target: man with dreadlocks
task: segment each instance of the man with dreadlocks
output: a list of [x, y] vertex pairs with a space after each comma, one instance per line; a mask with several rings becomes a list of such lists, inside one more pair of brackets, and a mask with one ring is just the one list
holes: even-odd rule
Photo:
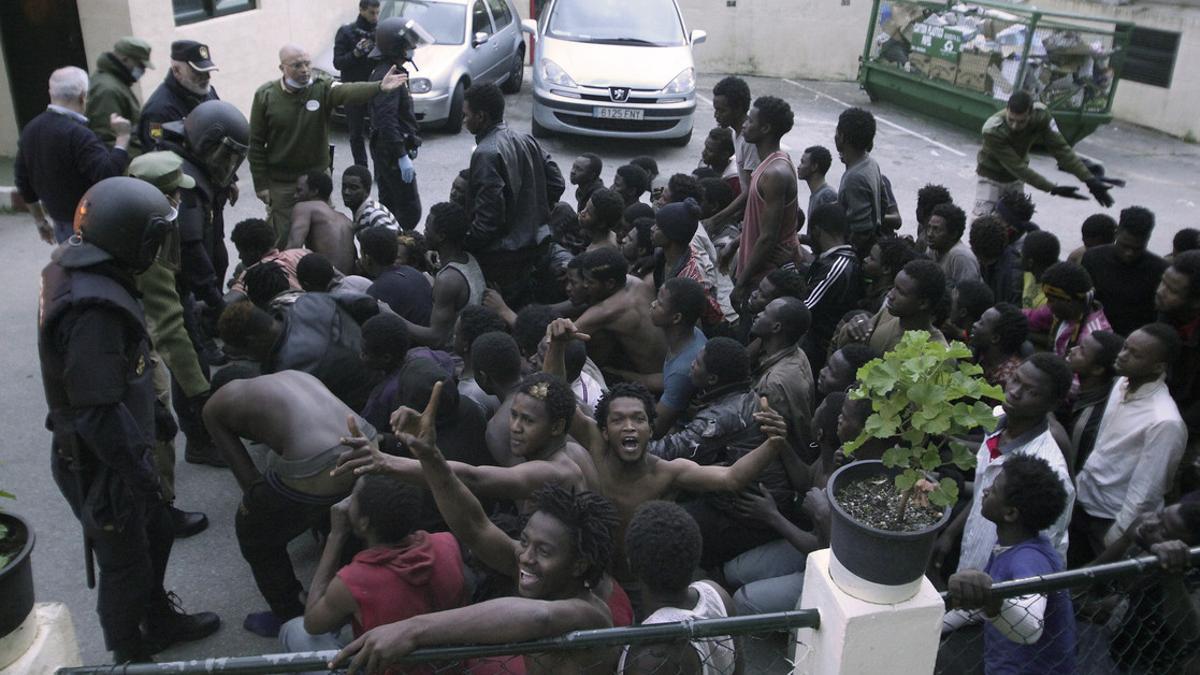
[[[586, 450], [566, 437], [569, 424], [575, 411], [576, 401], [571, 389], [561, 378], [538, 372], [523, 380], [514, 394], [509, 416], [509, 443], [512, 456], [522, 461], [512, 466], [478, 466], [456, 461], [446, 462], [452, 472], [478, 498], [523, 501], [543, 485], [555, 484], [581, 491], [594, 488], [596, 481], [596, 471]], [[349, 439], [356, 449], [341, 456], [332, 475], [379, 473], [391, 475], [406, 483], [427, 486], [430, 479], [417, 459], [383, 453], [377, 443]], [[398, 412], [392, 418], [394, 426], [404, 416]]]
[[[597, 494], [548, 485], [532, 494], [534, 509], [518, 540], [514, 540], [492, 523], [476, 498], [437, 449], [435, 426], [441, 383], [437, 384], [423, 413], [404, 408], [397, 412], [395, 428], [401, 439], [419, 459], [424, 476], [451, 531], [483, 562], [501, 574], [518, 579], [518, 596], [495, 599], [462, 608], [427, 614], [376, 628], [359, 637], [335, 656], [329, 668], [347, 667], [350, 674], [380, 672], [384, 667], [421, 646], [456, 644], [501, 644], [551, 637], [572, 631], [611, 627], [613, 618], [607, 605], [595, 590], [604, 576], [613, 553], [617, 514], [611, 502]], [[607, 648], [525, 655], [526, 671], [531, 674], [613, 673], [616, 654]]]

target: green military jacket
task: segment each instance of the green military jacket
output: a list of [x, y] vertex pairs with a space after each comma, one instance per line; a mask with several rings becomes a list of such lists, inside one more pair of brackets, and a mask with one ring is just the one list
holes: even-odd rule
[[[110, 113], [116, 113], [130, 121], [132, 129], [137, 128], [140, 115], [141, 105], [131, 88], [132, 82], [122, 65], [114, 59], [110, 52], [106, 52], [97, 59], [96, 70], [89, 78], [89, 87], [86, 105], [86, 114], [89, 128], [108, 146], [112, 147], [115, 141], [115, 136], [110, 127]], [[136, 135], [132, 135], [129, 150], [131, 157], [141, 153], [137, 141]]]
[[153, 345], [184, 392], [190, 398], [209, 391], [209, 383], [201, 369], [198, 356], [185, 328], [182, 304], [176, 288], [176, 273], [179, 268], [179, 240], [177, 232], [171, 234], [163, 244], [159, 255], [149, 269], [136, 277], [137, 288], [141, 294], [147, 328]]
[[1050, 191], [1056, 184], [1029, 167], [1029, 151], [1037, 143], [1056, 159], [1060, 169], [1084, 181], [1091, 179], [1093, 175], [1067, 142], [1060, 132], [1051, 114], [1042, 103], [1035, 103], [1028, 124], [1020, 132], [1015, 132], [1008, 126], [1003, 108], [985, 121], [982, 130], [982, 144], [977, 156], [977, 175], [1002, 183], [1020, 180], [1042, 191]]

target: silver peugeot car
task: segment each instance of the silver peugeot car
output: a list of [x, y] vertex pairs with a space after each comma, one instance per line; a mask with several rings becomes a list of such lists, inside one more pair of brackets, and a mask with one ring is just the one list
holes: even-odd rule
[[593, 136], [668, 140], [686, 146], [692, 134], [696, 79], [691, 47], [706, 40], [705, 30], [687, 31], [677, 0], [549, 0], [536, 21], [522, 21], [522, 30], [534, 36], [533, 88], [534, 92], [532, 135], [545, 136], [555, 132]]
[[[423, 125], [438, 126], [452, 134], [461, 130], [464, 90], [473, 83], [486, 82], [498, 84], [506, 94], [520, 91], [524, 75], [525, 45], [518, 14], [512, 0], [383, 0], [380, 19], [398, 16], [414, 20], [435, 38], [433, 44], [420, 46], [415, 53], [409, 84], [417, 120]], [[336, 78], [332, 48], [315, 59], [315, 67]]]

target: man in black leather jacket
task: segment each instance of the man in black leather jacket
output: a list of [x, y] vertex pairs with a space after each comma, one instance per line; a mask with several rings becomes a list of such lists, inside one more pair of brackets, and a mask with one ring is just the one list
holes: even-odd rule
[[511, 130], [504, 122], [504, 98], [499, 88], [491, 84], [473, 86], [467, 90], [464, 103], [464, 124], [475, 137], [477, 146], [471, 157], [466, 204], [471, 223], [466, 237], [465, 248], [475, 255], [489, 284], [497, 285], [505, 302], [516, 311], [529, 302], [533, 290], [534, 266], [543, 246], [549, 241], [549, 212], [565, 191], [565, 182], [558, 167], [535, 139], [529, 135]]

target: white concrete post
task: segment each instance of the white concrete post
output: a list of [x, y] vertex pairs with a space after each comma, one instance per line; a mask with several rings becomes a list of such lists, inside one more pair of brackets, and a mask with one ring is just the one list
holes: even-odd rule
[[66, 605], [58, 602], [36, 604], [24, 623], [0, 641], [0, 675], [52, 675], [59, 667], [82, 666], [80, 652], [76, 638], [70, 613]]
[[795, 636], [794, 661], [796, 675], [891, 675], [897, 673], [920, 675], [934, 672], [944, 606], [938, 593], [926, 578], [914, 597], [902, 603], [886, 605], [869, 603], [855, 598], [840, 589], [830, 577], [831, 550], [823, 549], [808, 555], [801, 605], [806, 608], [818, 608], [820, 612], [820, 629], [800, 629]]

